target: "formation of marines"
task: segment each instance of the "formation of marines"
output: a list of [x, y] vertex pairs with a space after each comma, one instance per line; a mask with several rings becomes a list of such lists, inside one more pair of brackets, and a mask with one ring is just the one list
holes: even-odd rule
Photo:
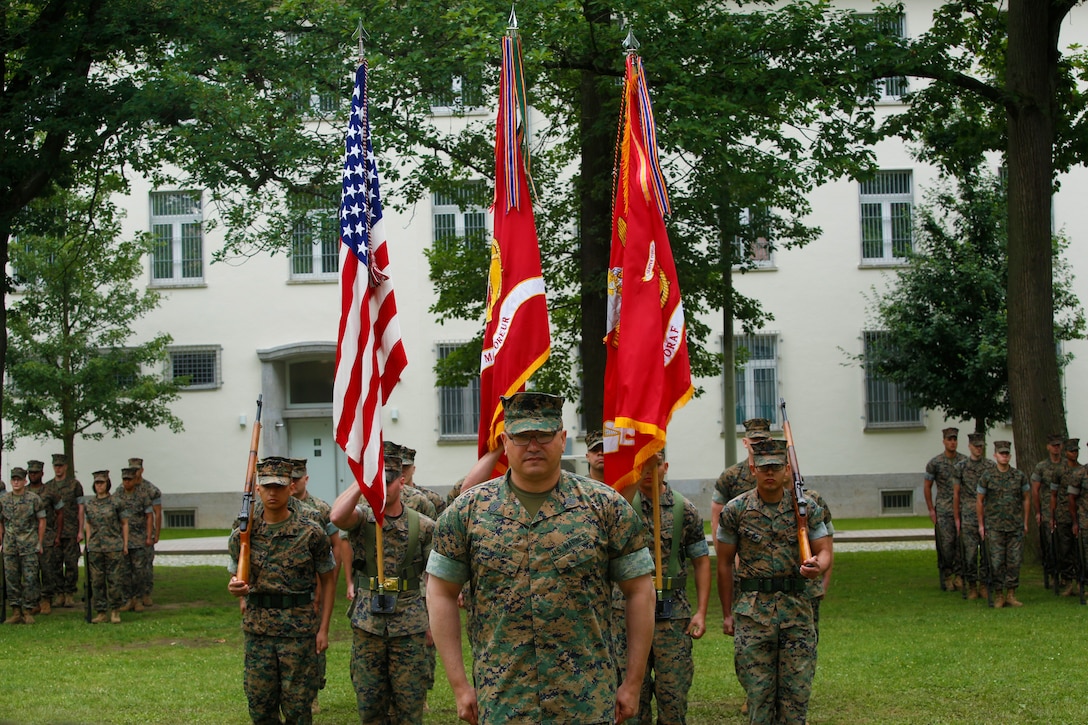
[[[961, 591], [965, 599], [987, 599], [994, 608], [1024, 606], [1018, 597], [1024, 542], [1033, 515], [1039, 531], [1047, 586], [1052, 579], [1055, 594], [1074, 596], [1084, 576], [1085, 546], [1080, 531], [1087, 522], [1088, 503], [1082, 493], [1086, 470], [1079, 462], [1079, 439], [1051, 433], [1047, 441], [1047, 458], [1037, 464], [1030, 477], [1011, 465], [1012, 445], [1009, 441], [994, 441], [992, 459], [985, 458], [985, 437], [979, 433], [969, 434], [970, 457], [957, 453], [958, 429], [953, 427], [942, 430], [944, 451], [927, 463], [925, 478], [926, 501], [935, 529], [942, 590]], [[936, 486], [936, 497], [930, 492]]]
[[142, 476], [143, 460], [133, 457], [122, 471], [123, 489], [113, 495], [109, 470], [95, 471], [92, 494], [86, 496], [82, 484], [69, 473], [69, 461], [65, 454], [52, 455], [53, 478], [44, 482], [44, 461], [34, 460], [11, 470], [12, 491], [0, 496], [0, 530], [3, 534], [6, 596], [14, 611], [4, 624], [35, 623], [35, 615], [50, 615], [54, 607], [75, 607], [81, 543], [86, 542], [86, 565], [92, 593], [91, 606], [98, 614], [90, 621], [120, 623], [119, 611], [141, 611], [152, 604], [153, 568], [153, 548], [161, 529], [161, 491]]

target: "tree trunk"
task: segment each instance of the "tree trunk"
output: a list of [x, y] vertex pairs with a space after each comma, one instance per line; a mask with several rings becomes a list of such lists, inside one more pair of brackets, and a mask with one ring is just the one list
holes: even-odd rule
[[1056, 33], [1052, 33], [1049, 0], [1009, 0], [1006, 83], [1013, 101], [1007, 105], [1008, 150], [1008, 371], [1017, 466], [1028, 473], [1045, 455], [1046, 434], [1066, 431], [1053, 322], [1051, 203], [1053, 177], [1054, 107], [1055, 85], [1053, 75], [1057, 60]]
[[583, 413], [588, 431], [601, 428], [603, 417], [604, 382], [607, 351], [603, 342], [607, 321], [607, 272], [610, 255], [613, 163], [613, 150], [615, 146], [615, 123], [618, 105], [611, 102], [613, 94], [606, 94], [604, 83], [614, 81], [593, 71], [583, 71], [581, 82], [581, 121], [580, 125], [581, 175], [579, 188], [581, 285], [581, 335], [582, 395]]

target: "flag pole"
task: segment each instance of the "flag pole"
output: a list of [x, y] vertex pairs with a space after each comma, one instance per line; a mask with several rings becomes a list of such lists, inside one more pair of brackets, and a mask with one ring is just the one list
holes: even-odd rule
[[[654, 529], [655, 587], [659, 601], [663, 593], [662, 554], [661, 526], [662, 522], [660, 495], [659, 467], [656, 453], [652, 462], [653, 466], [652, 481], [653, 488], [652, 499]], [[673, 541], [672, 546], [677, 546], [679, 542]], [[676, 515], [674, 506], [674, 516]]]

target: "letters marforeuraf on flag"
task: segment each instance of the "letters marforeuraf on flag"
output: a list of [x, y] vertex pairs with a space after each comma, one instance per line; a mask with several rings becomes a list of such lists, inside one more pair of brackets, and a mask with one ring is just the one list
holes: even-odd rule
[[654, 122], [640, 57], [632, 53], [627, 58], [623, 105], [623, 131], [614, 204], [611, 254], [608, 274], [607, 353], [604, 399], [604, 430], [605, 480], [615, 488], [624, 488], [638, 481], [642, 464], [666, 444], [666, 429], [673, 413], [691, 399], [693, 392], [687, 348], [686, 328], [674, 261], [664, 222], [669, 203], [659, 162]]
[[481, 414], [478, 449], [481, 456], [498, 447], [498, 437], [503, 429], [503, 414], [500, 398], [521, 390], [528, 379], [546, 360], [550, 351], [550, 334], [539, 248], [527, 178], [525, 140], [525, 94], [521, 63], [520, 43], [515, 35], [504, 36], [496, 137], [496, 184], [494, 206], [494, 237], [492, 241], [480, 378]]
[[381, 408], [399, 380], [407, 361], [401, 337], [392, 282], [387, 273], [388, 259], [377, 173], [369, 128], [367, 88], [367, 66], [364, 60], [357, 71], [345, 147], [346, 151], [342, 185], [340, 271], [341, 311], [333, 399], [333, 417], [337, 444], [345, 451], [351, 470], [367, 501], [381, 522], [385, 501], [382, 449]]

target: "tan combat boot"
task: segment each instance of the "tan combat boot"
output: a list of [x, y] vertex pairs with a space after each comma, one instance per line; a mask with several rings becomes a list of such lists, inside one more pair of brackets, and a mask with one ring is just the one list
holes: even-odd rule
[[52, 606], [57, 607], [62, 607], [64, 604], [64, 594], [55, 594], [52, 599]]
[[1007, 606], [1016, 607], [1020, 607], [1024, 604], [1018, 600], [1015, 595], [1016, 591], [1015, 587], [1008, 590], [1006, 597], [1005, 602]]
[[107, 620], [107, 613], [104, 611], [100, 611], [91, 621], [92, 624], [96, 624], [105, 623]]
[[1070, 581], [1061, 591], [1061, 596], [1073, 596], [1076, 588], [1076, 582]]
[[149, 607], [153, 606], [153, 601], [150, 595], [143, 595], [141, 602], [144, 607]]
[[984, 583], [979, 583], [979, 596], [984, 599], [988, 599], [989, 595], [989, 591], [987, 587]]
[[132, 611], [137, 612], [141, 612], [145, 610], [142, 604], [140, 599], [134, 597], [131, 601], [132, 603]]
[[63, 595], [63, 607], [71, 608], [75, 606], [75, 601], [73, 596], [70, 592]]
[[966, 599], [970, 600], [976, 600], [979, 596], [978, 587], [977, 583], [971, 583], [969, 589]]
[[953, 591], [960, 591], [964, 588], [964, 583], [962, 577], [957, 574], [953, 579], [952, 587]]
[[49, 598], [42, 598], [40, 601], [40, 613], [46, 615], [51, 614], [51, 606]]
[[120, 608], [119, 612], [126, 612], [133, 611], [135, 604], [135, 598], [130, 598], [132, 599], [127, 600], [125, 604]]
[[944, 578], [944, 587], [945, 591], [954, 591], [954, 577], [951, 575], [949, 575]]
[[41, 613], [41, 605], [42, 604], [38, 603], [30, 610], [30, 614], [34, 615], [37, 614]]
[[22, 624], [32, 624], [35, 622], [34, 618], [30, 612], [30, 610], [24, 610], [22, 620]]
[[21, 624], [23, 621], [22, 609], [18, 607], [12, 607], [12, 614], [2, 623], [7, 624]]
[[1005, 603], [1005, 596], [1003, 590], [996, 590], [994, 598], [994, 608], [1002, 608]]
[[110, 615], [110, 624], [116, 624], [121, 623], [121, 618], [120, 618], [118, 610], [111, 610]]

